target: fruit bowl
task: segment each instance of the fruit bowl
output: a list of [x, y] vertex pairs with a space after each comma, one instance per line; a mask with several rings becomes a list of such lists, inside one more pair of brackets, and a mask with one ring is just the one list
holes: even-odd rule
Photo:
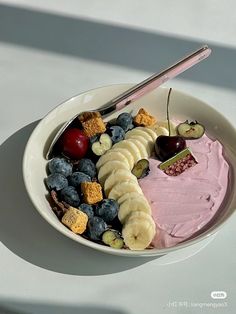
[[[80, 112], [98, 108], [111, 99], [118, 95], [132, 86], [132, 84], [118, 84], [94, 89], [83, 93], [64, 102], [51, 111], [41, 120], [32, 133], [29, 139], [25, 149], [23, 161], [23, 176], [27, 192], [34, 206], [47, 222], [64, 235], [79, 243], [100, 251], [111, 254], [123, 256], [156, 256], [166, 254], [192, 245], [212, 235], [222, 227], [236, 209], [236, 192], [234, 179], [236, 171], [236, 130], [225, 117], [210, 106], [198, 99], [176, 90], [172, 90], [172, 97], [170, 110], [172, 118], [182, 121], [189, 119], [200, 121], [206, 126], [208, 136], [213, 139], [217, 139], [223, 144], [225, 157], [230, 165], [229, 188], [219, 215], [212, 225], [200, 234], [193, 238], [171, 247], [160, 249], [155, 248], [138, 251], [123, 249], [116, 249], [94, 242], [74, 233], [61, 223], [52, 210], [47, 199], [48, 192], [45, 185], [44, 180], [47, 175], [46, 167], [48, 162], [45, 157], [50, 144], [58, 129], [67, 121], [72, 117]], [[143, 107], [154, 116], [161, 120], [166, 119], [166, 101], [168, 92], [168, 88], [158, 88], [130, 105], [124, 109], [111, 115], [104, 120], [108, 121], [116, 117], [122, 112], [126, 111], [131, 112]]]

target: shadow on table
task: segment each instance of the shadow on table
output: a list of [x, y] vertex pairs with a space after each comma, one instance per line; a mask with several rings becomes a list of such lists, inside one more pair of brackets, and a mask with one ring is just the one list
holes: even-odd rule
[[100, 275], [125, 271], [126, 269], [137, 267], [155, 258], [136, 258], [120, 257], [102, 253], [86, 247], [65, 237], [48, 224], [38, 213], [29, 199], [24, 186], [22, 172], [22, 159], [25, 146], [28, 139], [32, 131], [37, 124], [37, 121], [26, 126], [18, 131], [6, 140], [0, 147], [0, 167], [1, 179], [0, 200], [1, 208], [0, 231], [0, 239], [5, 246], [14, 253], [29, 262], [40, 267], [57, 272], [76, 275]]
[[45, 304], [35, 303], [17, 302], [13, 301], [9, 302], [1, 301], [0, 308], [0, 314], [128, 314], [127, 312], [122, 310], [106, 307], [86, 305], [77, 306], [63, 305]]
[[[183, 38], [145, 30], [78, 18], [40, 11], [1, 4], [0, 7], [0, 41], [4, 42], [65, 55], [103, 62], [140, 70], [151, 72], [156, 72], [168, 66], [189, 52], [198, 48], [203, 43], [198, 40], [187, 38]], [[233, 48], [218, 45], [214, 43], [209, 43], [213, 51], [212, 55], [208, 60], [189, 70], [182, 74], [183, 78], [188, 80], [235, 89], [235, 68], [236, 50]]]

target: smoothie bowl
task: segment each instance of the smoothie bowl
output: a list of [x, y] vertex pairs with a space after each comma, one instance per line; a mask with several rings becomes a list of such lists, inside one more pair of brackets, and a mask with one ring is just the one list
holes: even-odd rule
[[[204, 102], [176, 90], [171, 91], [167, 88], [159, 88], [136, 101], [124, 109], [114, 113], [105, 119], [95, 116], [84, 117], [64, 133], [60, 140], [53, 159], [49, 161], [45, 158], [49, 146], [58, 129], [72, 117], [80, 112], [98, 108], [109, 100], [129, 88], [132, 84], [123, 84], [104, 87], [89, 91], [74, 97], [58, 106], [43, 118], [33, 132], [26, 146], [23, 162], [23, 174], [27, 191], [36, 209], [53, 227], [68, 237], [82, 244], [107, 253], [126, 256], [147, 256], [162, 255], [194, 244], [214, 234], [226, 222], [236, 209], [235, 177], [236, 169], [236, 130], [222, 115]], [[71, 142], [77, 135], [80, 139], [81, 146], [71, 149]], [[167, 113], [167, 102], [169, 109], [169, 124], [166, 119]]]

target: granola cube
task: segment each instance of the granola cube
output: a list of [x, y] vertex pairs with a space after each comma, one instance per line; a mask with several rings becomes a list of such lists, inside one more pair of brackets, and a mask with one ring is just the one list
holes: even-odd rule
[[81, 189], [83, 194], [84, 200], [85, 203], [89, 204], [93, 204], [97, 203], [103, 199], [102, 188], [100, 184], [96, 182], [84, 182], [82, 183], [81, 184]]
[[88, 216], [85, 213], [78, 209], [73, 207], [69, 207], [67, 211], [62, 218], [62, 223], [72, 230], [72, 232], [76, 233], [77, 234], [82, 234], [86, 229], [88, 220]]
[[85, 134], [89, 137], [91, 137], [97, 134], [100, 134], [105, 132], [106, 131], [106, 127], [104, 122], [99, 112], [86, 112], [80, 115], [79, 119], [81, 123]]
[[142, 126], [147, 127], [145, 126], [150, 126], [156, 123], [156, 121], [155, 117], [154, 117], [148, 113], [145, 109], [141, 108], [138, 112], [136, 116], [134, 118], [134, 122], [136, 126]]

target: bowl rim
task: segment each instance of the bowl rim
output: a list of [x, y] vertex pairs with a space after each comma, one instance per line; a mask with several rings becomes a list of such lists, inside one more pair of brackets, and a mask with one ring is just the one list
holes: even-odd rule
[[[216, 226], [211, 230], [207, 230], [200, 234], [194, 238], [187, 240], [172, 247], [168, 247], [163, 249], [159, 249], [155, 248], [142, 250], [118, 250], [92, 241], [84, 238], [80, 235], [76, 235], [76, 239], [74, 233], [63, 225], [59, 220], [60, 225], [49, 219], [45, 212], [40, 210], [31, 192], [26, 176], [27, 163], [26, 162], [27, 157], [29, 148], [32, 140], [35, 134], [41, 127], [44, 122], [45, 117], [46, 118], [55, 111], [61, 106], [72, 101], [77, 98], [89, 93], [114, 87], [121, 87], [128, 88], [134, 85], [133, 83], [121, 83], [119, 84], [111, 84], [94, 88], [88, 90], [75, 95], [61, 102], [45, 114], [41, 120], [38, 123], [30, 135], [26, 144], [23, 155], [22, 164], [23, 179], [26, 190], [29, 197], [34, 207], [43, 218], [52, 226], [61, 233], [66, 236], [78, 243], [86, 246], [101, 252], [107, 253], [120, 256], [135, 257], [139, 257], [158, 256], [163, 255], [174, 252], [181, 249], [191, 246], [198, 243], [215, 234], [228, 222], [230, 217], [235, 213], [236, 209], [231, 212], [226, 219], [222, 221]], [[236, 127], [220, 112], [204, 101], [196, 97], [175, 88], [172, 90], [177, 92], [181, 95], [189, 97], [205, 105], [212, 110], [218, 115], [227, 121], [228, 125], [236, 131]], [[159, 89], [168, 90], [170, 87], [158, 87]], [[61, 229], [61, 225], [65, 227]]]

